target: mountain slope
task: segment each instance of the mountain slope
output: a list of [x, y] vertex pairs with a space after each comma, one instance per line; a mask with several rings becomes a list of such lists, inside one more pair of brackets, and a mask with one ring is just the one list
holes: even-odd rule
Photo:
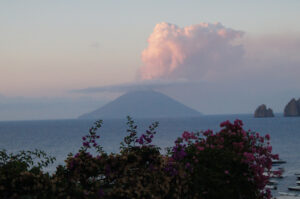
[[188, 107], [181, 103], [161, 93], [153, 91], [136, 91], [134, 92], [130, 92], [123, 95], [113, 101], [98, 109], [89, 113], [84, 114], [79, 117], [79, 119], [86, 119], [119, 118], [123, 118], [128, 115], [135, 118], [146, 118], [169, 117], [188, 117], [201, 116], [201, 113]]

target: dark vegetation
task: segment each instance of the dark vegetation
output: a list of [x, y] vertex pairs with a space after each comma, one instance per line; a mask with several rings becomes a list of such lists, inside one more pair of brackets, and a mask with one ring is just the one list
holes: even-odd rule
[[42, 151], [22, 151], [17, 154], [9, 154], [4, 150], [0, 151], [0, 198], [7, 199], [44, 199], [69, 199], [99, 198], [112, 199], [149, 199], [154, 198], [163, 199], [190, 199], [194, 198], [213, 199], [227, 198], [236, 199], [266, 199], [271, 197], [270, 191], [264, 188], [271, 174], [272, 159], [278, 159], [278, 155], [271, 154], [272, 148], [269, 143], [270, 135], [261, 136], [257, 133], [243, 130], [242, 123], [239, 119], [233, 123], [226, 121], [221, 124], [221, 130], [215, 133], [210, 130], [196, 133], [185, 132], [175, 140], [174, 146], [169, 148], [167, 154], [162, 154], [157, 146], [152, 145], [152, 140], [156, 132], [157, 122], [150, 125], [148, 130], [144, 134], [138, 135], [137, 127], [132, 119], [128, 117], [128, 134], [120, 145], [120, 152], [116, 154], [107, 154], [98, 142], [100, 138], [96, 131], [102, 126], [102, 121], [97, 121], [86, 136], [82, 137], [82, 146], [75, 155], [71, 154], [65, 160], [66, 164], [58, 166], [52, 175], [42, 170], [56, 159], [49, 157]]

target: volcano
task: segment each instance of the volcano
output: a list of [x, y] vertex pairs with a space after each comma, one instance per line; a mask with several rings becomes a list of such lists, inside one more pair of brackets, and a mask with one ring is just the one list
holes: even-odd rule
[[79, 119], [95, 119], [118, 118], [125, 118], [126, 116], [130, 116], [134, 118], [165, 118], [188, 117], [194, 117], [201, 116], [201, 113], [161, 93], [152, 90], [148, 91], [139, 91], [129, 92], [112, 101], [100, 108], [94, 111], [79, 116]]

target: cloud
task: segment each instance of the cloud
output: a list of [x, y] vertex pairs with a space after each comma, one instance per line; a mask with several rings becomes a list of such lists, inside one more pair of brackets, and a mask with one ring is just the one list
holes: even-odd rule
[[299, 53], [300, 47], [300, 39], [299, 34], [295, 35], [291, 34], [286, 34], [284, 35], [272, 35], [250, 36], [246, 37], [243, 43], [245, 47], [246, 51], [246, 56], [247, 61], [255, 60], [258, 61], [263, 62], [266, 67], [274, 66], [274, 63], [283, 62], [295, 62], [299, 63], [300, 61]]
[[5, 96], [0, 94], [0, 121], [19, 120], [35, 120], [58, 119], [65, 119], [76, 118], [80, 115], [84, 113], [92, 111], [106, 104], [110, 100], [106, 99], [99, 99], [91, 97], [69, 98], [65, 97], [55, 98], [40, 98], [16, 97]]
[[221, 23], [209, 24], [211, 23], [202, 23], [181, 28], [173, 24], [163, 22], [156, 25], [153, 32], [148, 39], [148, 46], [142, 53], [142, 60], [143, 64], [138, 73], [139, 78], [143, 80], [164, 79], [174, 80], [175, 79], [182, 79], [197, 80], [205, 78], [206, 75], [220, 71], [225, 71], [240, 63], [244, 54], [244, 50], [242, 45], [234, 44], [235, 41], [243, 36], [243, 32], [224, 27]]
[[175, 87], [179, 85], [183, 85], [190, 84], [192, 83], [190, 81], [182, 80], [171, 81], [163, 80], [142, 80], [144, 81], [140, 81], [129, 83], [120, 84], [112, 85], [95, 87], [91, 87], [87, 88], [73, 90], [70, 92], [77, 93], [86, 93], [109, 92], [124, 92], [140, 90], [148, 90], [166, 88], [171, 87]]

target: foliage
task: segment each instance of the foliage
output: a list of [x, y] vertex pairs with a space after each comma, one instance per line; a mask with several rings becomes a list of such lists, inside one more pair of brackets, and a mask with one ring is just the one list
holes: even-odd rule
[[[21, 152], [15, 155], [0, 151], [0, 198], [54, 198], [63, 199], [102, 198], [109, 199], [154, 198], [169, 199], [194, 198], [215, 199], [219, 198], [246, 199], [267, 199], [271, 197], [270, 191], [265, 189], [270, 174], [272, 159], [278, 159], [278, 155], [273, 155], [269, 140], [269, 135], [263, 137], [256, 133], [243, 130], [241, 120], [236, 120], [233, 124], [228, 121], [222, 123], [220, 131], [215, 133], [210, 130], [197, 133], [184, 132], [181, 137], [176, 139], [173, 147], [169, 148], [169, 152], [165, 155], [160, 153], [160, 149], [152, 143], [159, 122], [152, 123], [144, 134], [138, 135], [137, 124], [128, 116], [128, 134], [120, 145], [120, 153], [107, 154], [99, 143], [100, 136], [96, 133], [102, 125], [102, 120], [98, 121], [90, 128], [89, 133], [82, 138], [82, 146], [75, 155], [71, 154], [67, 157], [65, 166], [59, 165], [52, 175], [43, 172], [42, 168], [53, 162], [54, 158], [46, 156], [43, 151]], [[42, 159], [38, 161], [33, 159], [37, 157]]]
[[4, 150], [0, 150], [0, 198], [46, 198], [47, 194], [51, 192], [51, 182], [49, 174], [41, 172], [43, 171], [41, 170], [54, 162], [55, 158], [47, 155], [44, 151], [38, 150], [37, 149], [33, 151], [21, 151], [17, 154], [9, 153], [9, 154]]

